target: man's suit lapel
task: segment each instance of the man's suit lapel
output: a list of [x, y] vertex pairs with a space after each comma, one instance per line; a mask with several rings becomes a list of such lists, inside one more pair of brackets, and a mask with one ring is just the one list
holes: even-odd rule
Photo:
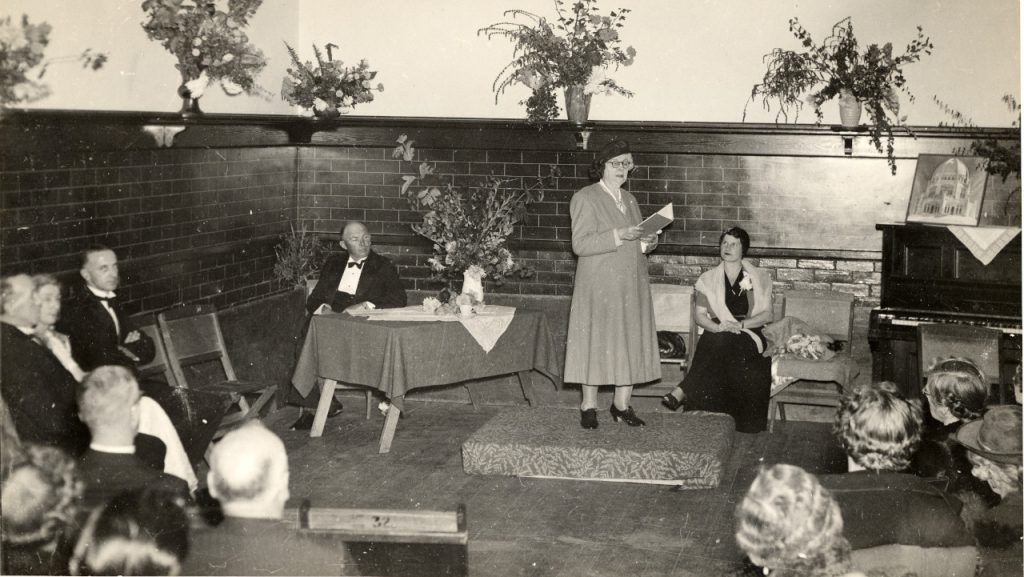
[[[85, 288], [86, 292], [85, 298], [92, 316], [97, 324], [97, 326], [102, 328], [104, 334], [117, 336], [117, 329], [113, 320], [101, 300]], [[122, 317], [115, 306], [115, 313], [118, 317], [118, 322], [123, 324]]]
[[[367, 293], [375, 279], [376, 271], [379, 265], [379, 261], [375, 258], [376, 254], [371, 251], [364, 262], [358, 285], [357, 284], [356, 295], [363, 295]], [[346, 267], [347, 265], [347, 256], [346, 258]]]

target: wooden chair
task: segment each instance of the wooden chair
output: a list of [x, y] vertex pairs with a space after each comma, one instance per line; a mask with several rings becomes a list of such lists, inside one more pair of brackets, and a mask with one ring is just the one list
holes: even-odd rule
[[[185, 306], [160, 313], [157, 317], [159, 330], [166, 348], [167, 361], [179, 386], [190, 387], [184, 368], [212, 361], [219, 361], [225, 380], [196, 387], [201, 390], [228, 395], [239, 410], [224, 417], [220, 426], [221, 433], [247, 419], [259, 416], [260, 411], [268, 404], [278, 389], [274, 384], [238, 381], [226, 347], [214, 306], [207, 304]], [[251, 405], [245, 395], [258, 396]]]
[[919, 372], [922, 381], [918, 384], [922, 389], [927, 377], [928, 370], [935, 361], [951, 357], [957, 357], [969, 359], [983, 372], [990, 386], [995, 386], [996, 390], [991, 396], [991, 400], [1003, 405], [1006, 401], [1006, 387], [1002, 385], [1000, 371], [1000, 352], [1001, 332], [991, 328], [952, 324], [921, 324], [917, 329]]
[[[335, 391], [342, 390], [357, 390], [365, 393], [365, 419], [369, 420], [372, 414], [373, 396], [371, 388], [338, 382], [335, 386]], [[306, 284], [306, 298], [308, 298], [318, 283], [318, 279], [307, 279]], [[324, 384], [324, 379], [318, 377], [317, 381], [322, 393]], [[474, 398], [474, 407], [476, 407], [476, 403]]]
[[139, 331], [150, 338], [154, 343], [155, 354], [153, 359], [148, 363], [136, 367], [140, 379], [151, 378], [159, 375], [163, 377], [169, 386], [177, 388], [179, 385], [172, 369], [168, 362], [164, 342], [157, 326], [155, 315], [151, 313], [133, 316], [133, 324]]
[[345, 551], [344, 574], [398, 576], [429, 575], [468, 576], [468, 535], [465, 506], [461, 504], [453, 511], [391, 510], [312, 508], [306, 499], [298, 509], [286, 509], [282, 520], [300, 532], [336, 543], [343, 542]]
[[791, 290], [784, 293], [783, 316], [795, 317], [807, 323], [815, 334], [831, 336], [834, 341], [842, 343], [842, 350], [830, 361], [815, 361], [787, 358], [780, 359], [778, 366], [778, 375], [797, 379], [771, 397], [769, 405], [769, 432], [773, 431], [777, 413], [780, 420], [785, 421], [785, 404], [794, 404], [833, 407], [838, 408], [845, 389], [860, 372], [851, 356], [854, 296], [849, 294], [832, 291], [807, 291]]
[[673, 331], [681, 334], [686, 347], [686, 356], [682, 358], [661, 358], [663, 380], [654, 384], [634, 388], [633, 396], [662, 396], [668, 393], [678, 385], [690, 365], [696, 344], [696, 326], [694, 314], [695, 299], [693, 286], [687, 286], [656, 283], [650, 285], [656, 326], [656, 331]]

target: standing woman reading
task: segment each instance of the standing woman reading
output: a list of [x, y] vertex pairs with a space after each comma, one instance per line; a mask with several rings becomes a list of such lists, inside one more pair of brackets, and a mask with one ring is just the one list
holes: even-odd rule
[[763, 355], [767, 343], [762, 330], [773, 319], [772, 280], [767, 272], [755, 266], [744, 258], [750, 247], [750, 237], [743, 228], [733, 227], [722, 234], [719, 241], [721, 264], [699, 276], [696, 286], [696, 323], [705, 330], [697, 343], [691, 367], [680, 386], [662, 398], [662, 403], [671, 410], [676, 410], [685, 404], [686, 409], [728, 413], [735, 418], [737, 432], [756, 433], [766, 429], [771, 379], [771, 360]]
[[633, 385], [660, 379], [659, 354], [645, 254], [657, 245], [657, 235], [641, 237], [641, 215], [635, 197], [621, 188], [634, 166], [628, 143], [622, 140], [612, 140], [598, 152], [591, 167], [590, 176], [594, 183], [578, 191], [571, 199], [572, 247], [578, 258], [570, 315], [566, 351], [565, 382], [582, 384], [581, 426], [586, 429], [597, 428], [597, 392], [600, 385], [615, 385], [614, 401], [610, 409], [612, 420], [634, 426], [645, 425], [629, 404]]

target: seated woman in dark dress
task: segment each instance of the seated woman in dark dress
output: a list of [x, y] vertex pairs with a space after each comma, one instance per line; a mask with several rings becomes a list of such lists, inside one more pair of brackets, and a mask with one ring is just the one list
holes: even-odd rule
[[705, 330], [697, 343], [692, 364], [682, 383], [661, 400], [664, 405], [674, 411], [685, 404], [686, 409], [727, 413], [735, 419], [737, 432], [756, 433], [766, 429], [771, 379], [771, 360], [763, 355], [767, 342], [761, 329], [773, 320], [772, 297], [772, 281], [770, 275], [743, 258], [751, 247], [748, 233], [740, 227], [733, 227], [720, 236], [720, 264], [700, 276], [696, 284], [696, 323]]

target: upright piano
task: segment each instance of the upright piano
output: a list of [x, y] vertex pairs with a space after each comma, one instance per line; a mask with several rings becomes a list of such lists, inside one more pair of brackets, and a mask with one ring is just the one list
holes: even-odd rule
[[953, 323], [983, 326], [1003, 332], [1000, 345], [1001, 383], [1009, 383], [1017, 366], [1021, 363], [1021, 238], [1020, 234], [987, 265], [983, 265], [946, 227], [918, 225], [880, 224], [875, 227], [883, 232], [883, 245], [880, 307], [871, 311], [868, 338], [872, 353], [872, 377], [874, 381], [886, 380], [896, 382], [906, 395], [913, 397], [921, 395], [921, 378], [917, 350], [917, 325], [929, 323]]

